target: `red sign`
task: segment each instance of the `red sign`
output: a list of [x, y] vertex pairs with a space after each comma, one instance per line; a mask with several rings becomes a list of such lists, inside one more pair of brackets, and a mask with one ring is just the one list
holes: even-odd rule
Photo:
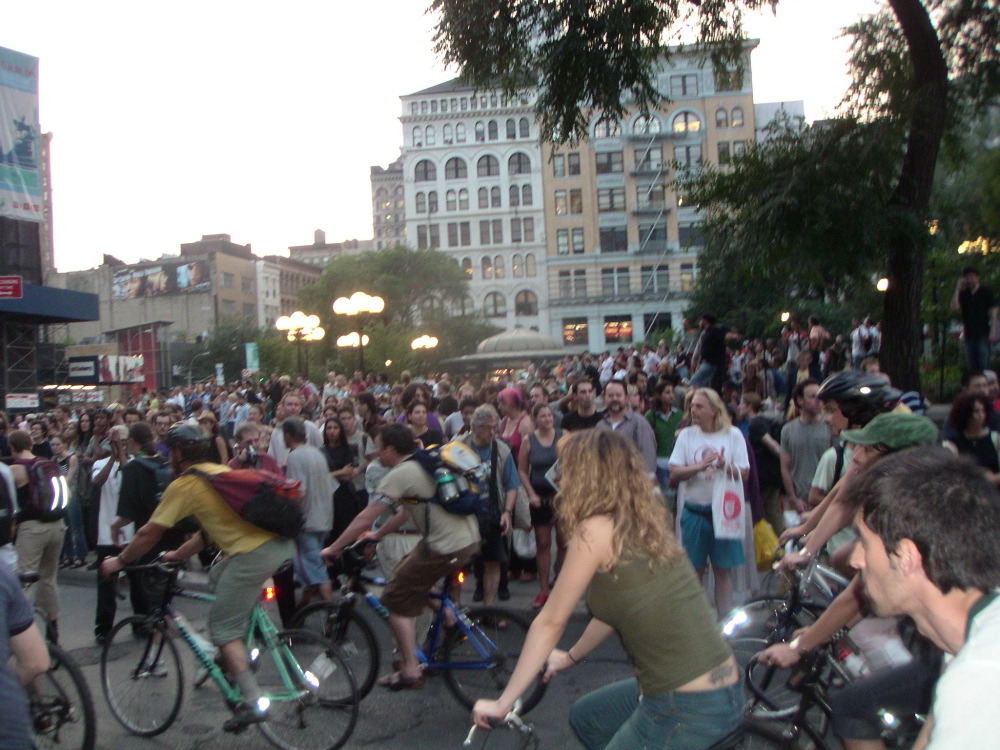
[[19, 299], [23, 297], [23, 291], [22, 276], [0, 276], [0, 299]]

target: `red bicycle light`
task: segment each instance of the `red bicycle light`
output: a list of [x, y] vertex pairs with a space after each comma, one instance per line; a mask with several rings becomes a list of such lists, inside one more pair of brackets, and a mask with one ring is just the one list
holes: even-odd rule
[[459, 571], [457, 580], [460, 585], [465, 583], [464, 582], [465, 578], [464, 571]]
[[276, 591], [274, 586], [267, 586], [264, 590], [264, 600], [269, 601], [275, 599], [276, 595]]

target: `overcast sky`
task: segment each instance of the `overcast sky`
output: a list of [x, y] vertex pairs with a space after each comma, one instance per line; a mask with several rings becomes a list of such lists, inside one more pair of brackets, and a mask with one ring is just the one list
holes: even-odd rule
[[[312, 243], [314, 229], [325, 229], [329, 241], [372, 237], [369, 166], [388, 164], [397, 157], [401, 140], [399, 97], [451, 78], [430, 49], [434, 18], [424, 15], [426, 0], [288, 0], [280, 5], [252, 0], [176, 0], [170, 4], [111, 0], [32, 0], [18, 22], [0, 25], [0, 45], [40, 58], [40, 109], [42, 129], [53, 133], [52, 154], [56, 263], [61, 271], [97, 266], [106, 251], [126, 261], [157, 257], [205, 234], [227, 233], [259, 254], [286, 253], [287, 246]], [[762, 41], [752, 58], [756, 102], [804, 100], [809, 120], [831, 113], [846, 89], [846, 43], [839, 30], [875, 5], [877, 0], [781, 0], [775, 17], [769, 11], [750, 23], [750, 33]]]

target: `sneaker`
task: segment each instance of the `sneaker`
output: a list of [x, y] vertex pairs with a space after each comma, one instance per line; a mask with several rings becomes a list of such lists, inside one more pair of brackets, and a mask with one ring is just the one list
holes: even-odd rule
[[167, 669], [162, 661], [158, 661], [156, 664], [148, 665], [144, 665], [143, 669], [136, 675], [136, 679], [149, 678], [157, 678], [161, 679], [167, 677], [168, 673]]
[[541, 609], [545, 604], [548, 598], [548, 594], [541, 594], [541, 593], [536, 596], [531, 605], [532, 609]]
[[243, 731], [251, 725], [261, 723], [267, 720], [267, 712], [259, 710], [254, 706], [244, 703], [240, 703], [234, 710], [233, 716], [222, 725], [225, 732], [238, 733]]

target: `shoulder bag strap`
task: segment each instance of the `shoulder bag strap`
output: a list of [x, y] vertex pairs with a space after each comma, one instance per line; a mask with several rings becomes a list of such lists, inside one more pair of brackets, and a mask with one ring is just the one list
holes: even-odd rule
[[500, 499], [498, 493], [498, 480], [497, 473], [498, 453], [499, 453], [497, 441], [493, 439], [491, 446], [490, 492], [490, 501], [494, 516], [498, 517], [503, 514], [500, 510]]

